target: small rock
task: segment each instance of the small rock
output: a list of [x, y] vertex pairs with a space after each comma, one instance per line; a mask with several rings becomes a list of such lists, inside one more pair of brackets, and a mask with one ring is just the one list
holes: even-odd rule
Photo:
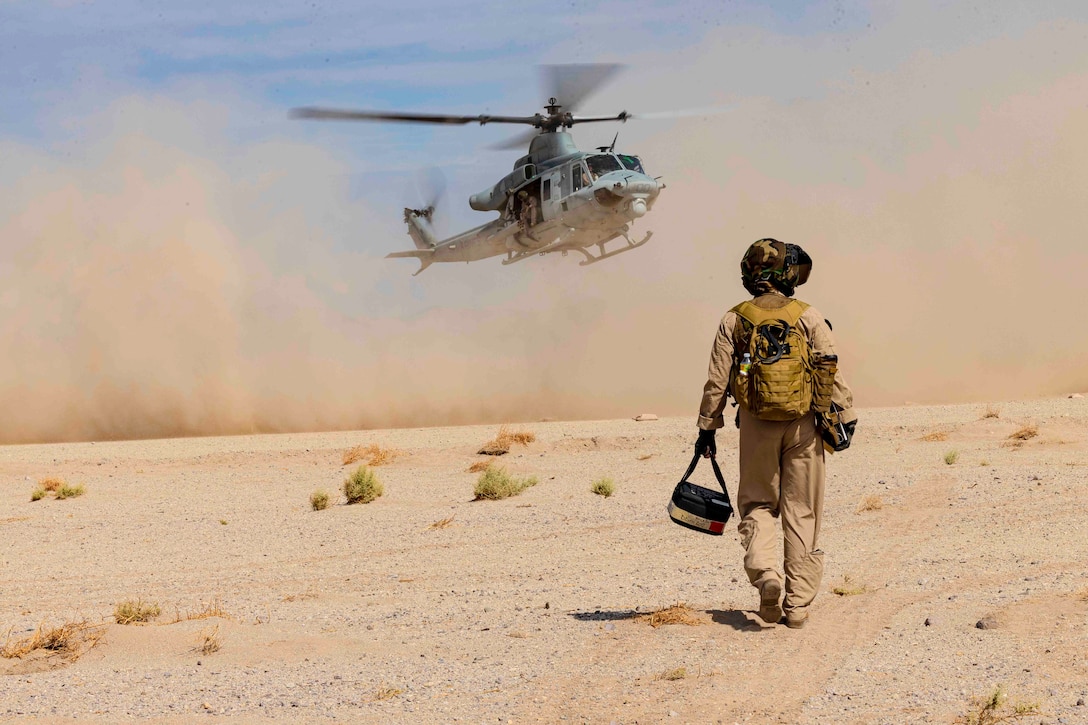
[[1079, 698], [1076, 702], [1076, 706], [1084, 706], [1085, 702], [1084, 698]]
[[671, 710], [669, 712], [669, 717], [678, 717], [679, 713], [677, 711]]
[[634, 420], [639, 422], [646, 421], [654, 421], [658, 420], [658, 416], [656, 414], [648, 413], [644, 413], [638, 415], [634, 417]]
[[937, 620], [933, 618], [929, 617], [927, 617], [924, 621], [924, 626], [928, 627], [933, 626], [937, 623]]
[[1074, 393], [1069, 395], [1069, 399], [1080, 399], [1084, 397], [1082, 394], [1078, 393]]
[[616, 628], [614, 623], [608, 623], [604, 625], [604, 629], [607, 631], [612, 631]]
[[976, 622], [975, 628], [983, 630], [995, 629], [999, 627], [998, 621], [992, 616], [986, 616]]

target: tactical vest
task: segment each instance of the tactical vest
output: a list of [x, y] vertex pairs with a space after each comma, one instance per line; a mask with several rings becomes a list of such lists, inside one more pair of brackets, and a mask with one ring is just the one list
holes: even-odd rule
[[[812, 412], [814, 405], [814, 380], [812, 354], [807, 337], [797, 323], [809, 305], [798, 300], [790, 300], [784, 307], [769, 310], [761, 308], [747, 300], [732, 309], [739, 317], [734, 333], [734, 354], [730, 390], [737, 402], [758, 419], [776, 421], [794, 420]], [[746, 375], [741, 374], [741, 362], [746, 351], [750, 355], [751, 365]]]

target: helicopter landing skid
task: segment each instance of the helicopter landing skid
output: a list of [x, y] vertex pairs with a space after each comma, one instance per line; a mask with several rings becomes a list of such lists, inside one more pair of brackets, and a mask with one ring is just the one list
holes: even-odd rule
[[579, 263], [582, 266], [586, 266], [634, 249], [646, 244], [651, 238], [654, 233], [649, 230], [646, 235], [640, 240], [636, 242], [632, 241], [627, 234], [622, 234], [623, 238], [627, 241], [627, 245], [609, 252], [605, 251], [605, 242], [598, 243], [597, 245], [601, 252], [596, 256], [591, 255], [585, 248], [579, 247], [576, 249], [585, 255], [587, 259]]

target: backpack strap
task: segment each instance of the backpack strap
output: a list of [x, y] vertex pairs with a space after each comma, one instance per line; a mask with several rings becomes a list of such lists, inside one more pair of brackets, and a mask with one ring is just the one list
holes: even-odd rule
[[774, 320], [785, 320], [791, 327], [795, 327], [797, 323], [809, 305], [797, 299], [791, 299], [788, 303], [781, 308], [771, 309], [765, 309], [756, 305], [750, 300], [742, 302], [730, 310], [734, 312], [752, 327], [756, 327], [763, 322]]

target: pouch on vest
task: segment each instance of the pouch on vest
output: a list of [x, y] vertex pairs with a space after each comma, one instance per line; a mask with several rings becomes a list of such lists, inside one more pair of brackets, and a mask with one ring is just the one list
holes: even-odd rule
[[816, 355], [813, 364], [814, 387], [813, 410], [817, 413], [826, 413], [830, 408], [834, 391], [834, 383], [837, 370], [837, 355]]
[[[771, 310], [762, 309], [749, 301], [732, 308], [740, 318], [735, 332], [733, 372], [730, 387], [734, 398], [757, 418], [775, 421], [794, 420], [812, 412], [814, 400], [814, 378], [810, 347], [806, 336], [797, 324], [808, 305], [797, 300], [790, 300], [784, 307]], [[750, 356], [752, 365], [743, 376], [739, 362], [746, 351]]]

